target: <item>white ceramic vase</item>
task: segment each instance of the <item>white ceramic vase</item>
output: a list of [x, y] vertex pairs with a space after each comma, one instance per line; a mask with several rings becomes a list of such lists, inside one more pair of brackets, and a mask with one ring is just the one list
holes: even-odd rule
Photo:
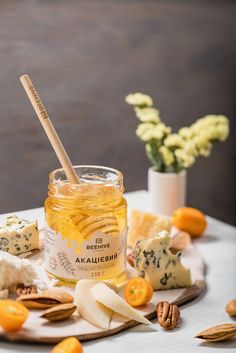
[[186, 205], [186, 193], [187, 175], [186, 171], [183, 171], [178, 174], [174, 173], [161, 173], [149, 168], [148, 173], [148, 188], [151, 205], [152, 212], [161, 215], [167, 216], [171, 216], [174, 210], [178, 208]]

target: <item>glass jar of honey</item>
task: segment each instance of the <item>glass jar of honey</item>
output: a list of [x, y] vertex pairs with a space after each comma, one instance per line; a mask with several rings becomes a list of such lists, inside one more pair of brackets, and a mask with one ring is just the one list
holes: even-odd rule
[[123, 195], [123, 176], [121, 172], [111, 168], [96, 166], [76, 166], [74, 168], [80, 180], [80, 184], [70, 184], [63, 169], [58, 169], [52, 172], [49, 177], [49, 188], [48, 197], [45, 202], [45, 216], [46, 222], [44, 242], [45, 254], [45, 266], [48, 273], [61, 281], [74, 283], [81, 278], [107, 280], [116, 283], [122, 282], [125, 277], [126, 263], [127, 210], [127, 205]]

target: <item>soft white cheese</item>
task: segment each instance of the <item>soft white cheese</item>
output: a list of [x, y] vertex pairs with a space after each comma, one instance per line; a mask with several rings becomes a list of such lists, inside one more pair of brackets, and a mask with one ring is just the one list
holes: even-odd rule
[[20, 219], [18, 217], [13, 215], [14, 216], [7, 217], [5, 224], [0, 226], [0, 251], [4, 251], [8, 252], [13, 255], [17, 255], [26, 252], [39, 248], [39, 234], [37, 222], [38, 221], [30, 222], [26, 220]]
[[25, 259], [21, 259], [4, 251], [0, 251], [0, 290], [5, 289], [12, 291], [16, 285], [22, 283], [26, 285], [30, 285], [35, 278], [36, 278], [37, 274], [29, 260]]
[[181, 287], [187, 287], [191, 285], [191, 277], [190, 270], [185, 268], [181, 262], [181, 253], [172, 254], [169, 249], [170, 238], [168, 232], [163, 231], [150, 238], [137, 242], [135, 249], [135, 267], [138, 273], [138, 275], [144, 277], [152, 286], [154, 290], [169, 289]]

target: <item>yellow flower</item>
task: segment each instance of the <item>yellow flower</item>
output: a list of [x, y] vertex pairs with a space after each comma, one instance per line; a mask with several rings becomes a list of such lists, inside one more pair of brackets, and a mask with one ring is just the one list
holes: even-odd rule
[[217, 117], [218, 123], [222, 124], [229, 125], [229, 121], [227, 117], [223, 115], [218, 115]]
[[151, 123], [143, 123], [139, 124], [136, 130], [136, 134], [142, 141], [147, 142], [152, 139], [152, 133], [155, 126]]
[[215, 131], [216, 127], [220, 125], [223, 126], [227, 126], [228, 128], [229, 124], [228, 120], [225, 116], [221, 115], [208, 115], [204, 117], [197, 120], [191, 127], [195, 134], [201, 132], [203, 132], [204, 129], [206, 131], [211, 128], [212, 132]]
[[193, 139], [193, 141], [198, 149], [204, 148], [209, 142], [209, 138], [208, 138], [207, 134], [204, 133], [196, 135]]
[[136, 130], [136, 133], [137, 135], [142, 141], [147, 142], [151, 140], [152, 139], [160, 140], [170, 133], [171, 131], [171, 129], [164, 124], [162, 123], [155, 125], [152, 123], [142, 123], [140, 124], [139, 124]]
[[183, 149], [176, 149], [174, 153], [179, 163], [185, 168], [187, 168], [193, 165], [195, 161], [195, 157], [193, 155], [189, 154]]
[[219, 124], [216, 129], [217, 129], [217, 134], [218, 138], [220, 141], [224, 141], [228, 138], [229, 132], [229, 126], [228, 124], [222, 125], [224, 124]]
[[152, 139], [155, 139], [160, 140], [164, 137], [165, 133], [163, 129], [158, 125], [156, 126], [155, 126], [152, 132]]
[[167, 147], [163, 146], [162, 145], [159, 149], [159, 151], [161, 154], [163, 158], [164, 162], [167, 166], [170, 166], [174, 161], [175, 160], [174, 155]]
[[151, 97], [147, 95], [145, 95], [141, 93], [134, 93], [126, 96], [125, 101], [129, 104], [133, 105], [138, 106], [152, 107], [153, 105], [153, 101]]
[[191, 155], [195, 157], [199, 156], [198, 155], [198, 151], [196, 147], [196, 145], [192, 140], [188, 140], [190, 141], [186, 141], [184, 144], [184, 147], [183, 147], [187, 154]]
[[[157, 168], [160, 163], [160, 170], [163, 172], [174, 171], [178, 172], [184, 168], [192, 166], [195, 161], [196, 157], [201, 156], [206, 157], [210, 155], [213, 141], [225, 141], [229, 134], [229, 120], [223, 115], [208, 115], [199, 119], [189, 127], [183, 127], [176, 133], [171, 134], [171, 128], [162, 123], [160, 119], [160, 111], [153, 107], [153, 101], [151, 97], [137, 92], [138, 93], [129, 94], [125, 99], [127, 103], [133, 105], [136, 115], [140, 122], [136, 130], [136, 134], [145, 144], [147, 154], [149, 158]], [[159, 162], [160, 154], [165, 165]]]
[[199, 150], [199, 155], [204, 157], [208, 157], [210, 154], [212, 149], [212, 145], [213, 144], [210, 143], [206, 144], [203, 148], [202, 146]]
[[184, 127], [180, 129], [179, 132], [178, 132], [181, 137], [185, 139], [191, 139], [193, 135], [193, 130], [191, 128], [187, 127]]
[[181, 136], [175, 133], [176, 134], [172, 134], [168, 135], [164, 142], [165, 146], [168, 147], [182, 147], [184, 143], [184, 142]]
[[186, 140], [194, 139], [198, 147], [200, 148], [209, 142], [214, 140], [225, 141], [229, 134], [229, 122], [226, 116], [220, 115], [208, 115], [199, 119], [193, 124], [188, 128], [183, 128], [179, 130], [179, 134]]
[[141, 108], [137, 106], [135, 108], [136, 115], [139, 120], [143, 122], [152, 122], [156, 123], [160, 122], [159, 112], [157, 109], [150, 107], [145, 108]]
[[158, 123], [160, 124], [157, 124], [153, 130], [153, 138], [160, 139], [161, 139], [166, 135], [168, 135], [171, 131], [172, 130], [163, 123]]

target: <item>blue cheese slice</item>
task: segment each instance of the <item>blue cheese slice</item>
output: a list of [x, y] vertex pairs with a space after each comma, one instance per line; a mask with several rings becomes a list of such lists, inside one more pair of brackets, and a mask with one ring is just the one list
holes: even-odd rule
[[14, 215], [6, 218], [5, 224], [0, 226], [0, 251], [4, 251], [9, 253], [13, 255], [18, 255], [22, 253], [30, 251], [39, 248], [39, 233], [38, 228], [37, 221], [32, 222], [18, 218], [18, 217]]
[[138, 273], [138, 275], [144, 277], [152, 286], [154, 290], [170, 289], [182, 287], [187, 287], [191, 285], [191, 277], [190, 270], [184, 267], [181, 261], [181, 253], [172, 254], [169, 249], [170, 238], [168, 231], [163, 231], [150, 238], [137, 242], [134, 252], [135, 256], [135, 267]]

